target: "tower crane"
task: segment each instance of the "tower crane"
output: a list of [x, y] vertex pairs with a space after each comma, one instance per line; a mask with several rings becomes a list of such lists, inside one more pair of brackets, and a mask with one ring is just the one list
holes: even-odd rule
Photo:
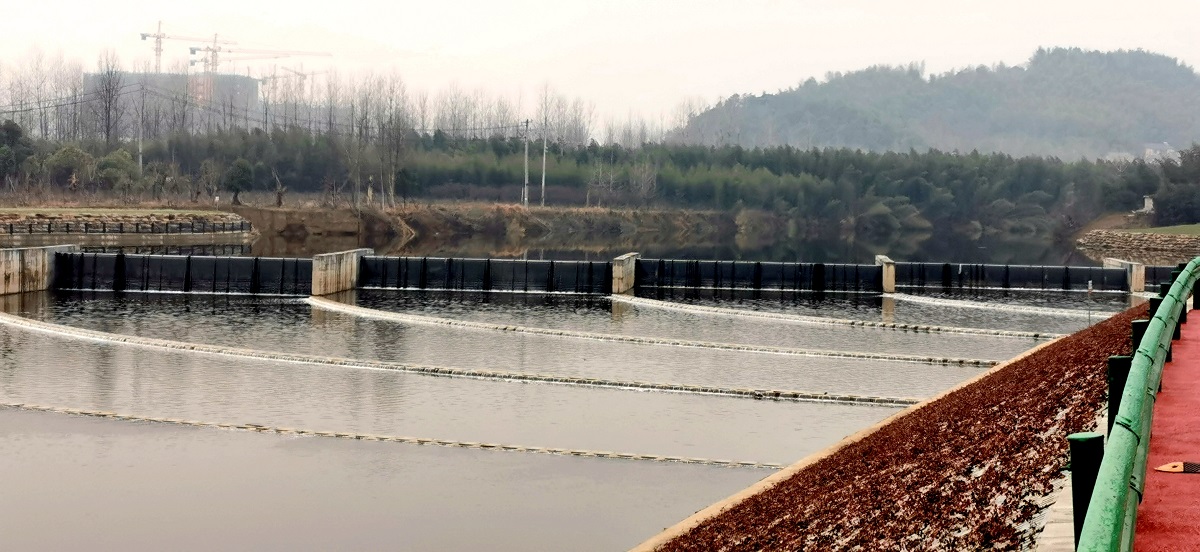
[[[229, 57], [219, 60], [225, 62], [248, 61], [253, 60], [276, 59], [287, 56], [281, 55], [263, 55], [259, 56], [249, 56]], [[216, 70], [211, 55], [197, 59], [189, 60], [189, 66], [194, 66], [198, 63], [203, 64], [205, 72], [211, 72]]]
[[283, 69], [293, 74], [291, 77], [298, 78], [300, 87], [303, 88], [309, 77], [328, 73], [328, 71], [316, 71], [306, 72], [300, 71], [287, 67], [283, 67]]
[[[162, 22], [158, 21], [157, 32], [153, 33], [139, 33], [143, 42], [149, 38], [154, 38], [155, 42], [154, 46], [156, 73], [161, 73], [161, 67], [162, 41], [166, 39], [208, 42], [210, 40], [206, 38], [164, 34], [162, 30]], [[231, 45], [237, 43], [234, 41], [218, 39], [215, 33], [211, 41], [215, 48], [222, 44]]]
[[195, 55], [201, 52], [205, 52], [205, 70], [209, 72], [217, 72], [222, 61], [233, 61], [251, 59], [247, 57], [239, 58], [222, 58], [221, 53], [238, 54], [247, 54], [266, 57], [256, 59], [265, 59], [295, 56], [332, 56], [327, 52], [298, 51], [278, 50], [248, 49], [239, 48], [233, 49], [222, 47], [214, 40], [213, 46], [193, 47], [189, 48], [191, 54]]
[[287, 71], [292, 73], [303, 80], [310, 76], [320, 75], [323, 74], [328, 73], [328, 71], [316, 71], [308, 72], [298, 71], [294, 69], [287, 67], [282, 68]]

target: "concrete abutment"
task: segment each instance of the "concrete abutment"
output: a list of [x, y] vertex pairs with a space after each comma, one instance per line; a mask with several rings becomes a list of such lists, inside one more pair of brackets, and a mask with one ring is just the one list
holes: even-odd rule
[[631, 252], [614, 258], [612, 265], [612, 294], [630, 294], [634, 292], [636, 281], [636, 264], [641, 255], [636, 252]]
[[358, 287], [359, 275], [362, 257], [374, 253], [369, 247], [352, 250], [313, 256], [312, 269], [312, 283], [311, 296], [321, 296], [337, 293], [354, 289]]
[[50, 289], [54, 280], [54, 254], [59, 253], [77, 252], [79, 248], [75, 245], [59, 245], [51, 246], [7, 249], [0, 250], [0, 272], [2, 276], [0, 283], [0, 295], [5, 295], [39, 291]]
[[885, 255], [876, 255], [874, 259], [875, 265], [882, 267], [882, 272], [881, 291], [884, 293], [895, 293], [896, 289], [896, 277], [895, 262]]

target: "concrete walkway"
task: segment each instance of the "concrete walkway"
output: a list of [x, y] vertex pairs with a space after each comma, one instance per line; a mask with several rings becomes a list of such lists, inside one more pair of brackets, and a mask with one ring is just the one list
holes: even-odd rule
[[1046, 513], [1046, 524], [1044, 529], [1037, 539], [1036, 551], [1041, 552], [1072, 552], [1074, 548], [1072, 487], [1068, 476], [1065, 486], [1057, 494], [1057, 499]]
[[[1144, 496], [1138, 512], [1134, 544], [1137, 551], [1165, 551], [1200, 550], [1200, 474], [1158, 472], [1153, 468], [1171, 462], [1200, 462], [1200, 322], [1182, 325], [1181, 339], [1173, 345], [1173, 362], [1167, 364], [1164, 370], [1161, 392], [1157, 396], [1153, 417]], [[1190, 316], [1200, 316], [1193, 310]]]
[[[1066, 478], [1064, 486], [1052, 496], [1053, 503], [1045, 513], [1045, 525], [1043, 530], [1036, 539], [1037, 544], [1034, 549], [1038, 552], [1074, 552], [1073, 494], [1069, 471], [1063, 471]], [[1105, 434], [1107, 421], [1107, 408], [1099, 412], [1094, 431]]]

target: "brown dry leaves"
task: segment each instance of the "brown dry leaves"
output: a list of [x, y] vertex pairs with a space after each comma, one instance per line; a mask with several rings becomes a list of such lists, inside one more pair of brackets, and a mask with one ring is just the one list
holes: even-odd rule
[[820, 461], [764, 493], [752, 497], [667, 544], [660, 550], [954, 550], [977, 549], [1018, 550], [1022, 536], [1017, 527], [1038, 512], [1034, 499], [1049, 493], [1067, 460], [1067, 434], [1091, 428], [1105, 395], [1106, 357], [1130, 352], [1130, 321], [1146, 314], [1143, 305], [1061, 340], [915, 412]]

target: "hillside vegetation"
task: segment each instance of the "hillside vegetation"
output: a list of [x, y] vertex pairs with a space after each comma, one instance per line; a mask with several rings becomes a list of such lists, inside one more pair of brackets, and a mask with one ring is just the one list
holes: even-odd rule
[[675, 139], [712, 144], [735, 143], [745, 147], [788, 145], [801, 148], [845, 147], [879, 151], [899, 151], [935, 149], [1054, 156], [1066, 159], [1103, 157], [1110, 154], [1144, 154], [1147, 145], [1166, 142], [1181, 150], [1200, 136], [1200, 79], [1193, 69], [1169, 57], [1139, 50], [1106, 52], [1059, 48], [1038, 50], [1024, 66], [980, 66], [927, 77], [919, 63], [905, 67], [876, 66], [861, 71], [829, 74], [825, 83], [811, 79], [790, 90], [761, 95], [735, 95], [691, 119], [687, 126], [674, 134]]

